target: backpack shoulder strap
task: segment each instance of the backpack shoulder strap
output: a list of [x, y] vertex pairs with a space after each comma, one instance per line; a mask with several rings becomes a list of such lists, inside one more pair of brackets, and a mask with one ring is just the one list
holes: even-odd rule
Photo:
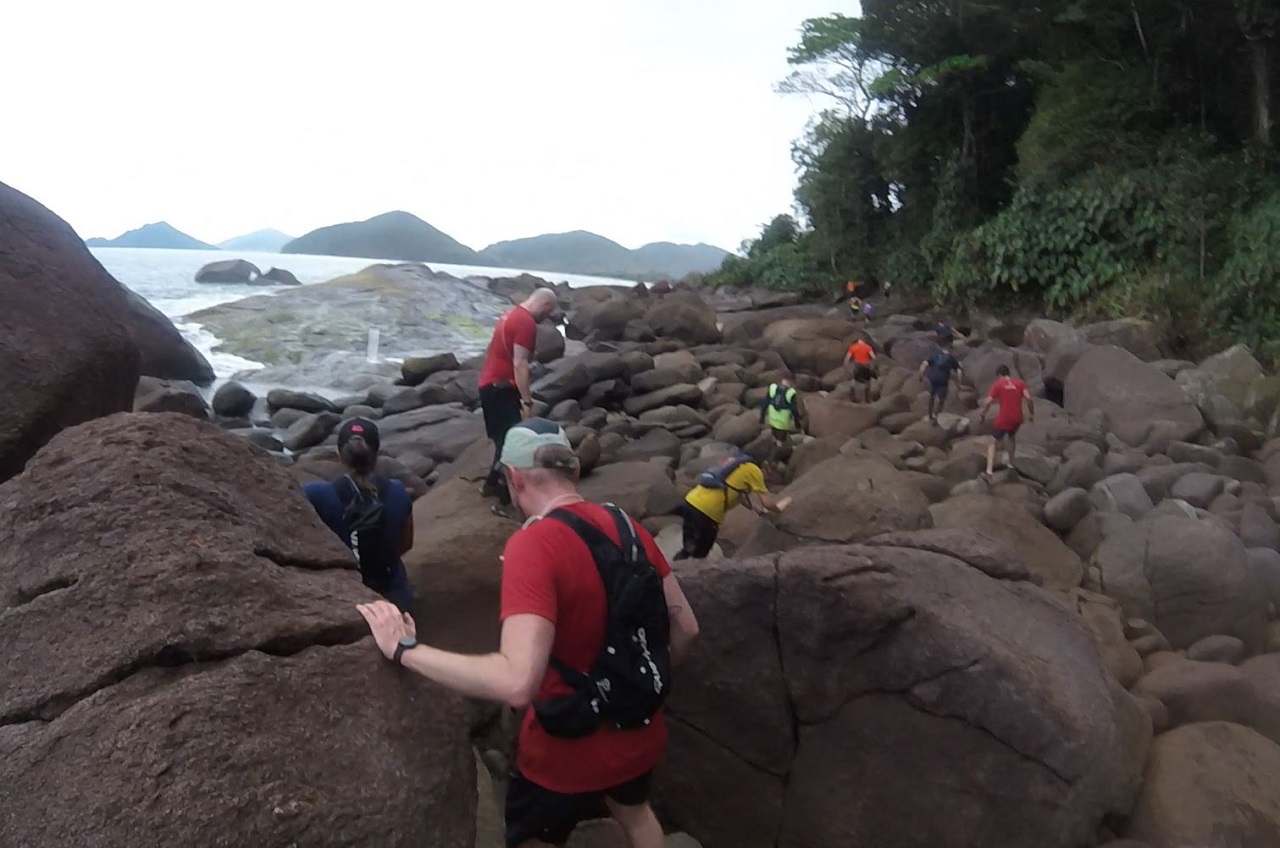
[[344, 509], [353, 502], [359, 493], [358, 487], [352, 479], [346, 475], [343, 476], [331, 484], [339, 500], [340, 504]]
[[[617, 527], [622, 544], [617, 544], [603, 531], [590, 522], [566, 509], [556, 509], [543, 517], [554, 519], [566, 525], [587, 545], [602, 580], [606, 580], [600, 563], [607, 557], [615, 555], [620, 551], [625, 562], [632, 563], [637, 561], [642, 550], [639, 540], [629, 519], [622, 510], [611, 504], [603, 504], [611, 514]], [[549, 657], [549, 664], [556, 669], [569, 686], [577, 687], [587, 680], [587, 674], [568, 665], [553, 655]], [[606, 605], [610, 601], [606, 595]]]

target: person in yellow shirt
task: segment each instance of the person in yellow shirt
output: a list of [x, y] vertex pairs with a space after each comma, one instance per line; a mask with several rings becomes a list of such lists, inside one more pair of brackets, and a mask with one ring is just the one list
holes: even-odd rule
[[697, 484], [686, 496], [678, 511], [683, 516], [683, 546], [673, 559], [706, 558], [716, 541], [720, 525], [723, 521], [727, 512], [739, 503], [745, 503], [750, 509], [762, 515], [770, 511], [782, 512], [791, 504], [791, 497], [778, 498], [769, 492], [760, 466], [750, 455], [743, 453], [727, 459], [719, 466], [700, 475]]

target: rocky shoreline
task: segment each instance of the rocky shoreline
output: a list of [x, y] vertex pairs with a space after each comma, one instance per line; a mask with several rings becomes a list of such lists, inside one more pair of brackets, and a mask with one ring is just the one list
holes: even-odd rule
[[[670, 513], [701, 469], [764, 440], [757, 407], [772, 380], [792, 374], [808, 409], [809, 435], [797, 438], [775, 487], [794, 499], [779, 517], [730, 512], [711, 560], [676, 563], [704, 632], [669, 704], [671, 744], [653, 791], [673, 845], [748, 848], [852, 845], [1031, 848], [1242, 848], [1280, 843], [1280, 382], [1239, 347], [1197, 363], [1174, 361], [1160, 328], [1136, 318], [1078, 327], [1032, 317], [958, 320], [966, 382], [933, 425], [915, 369], [932, 348], [934, 315], [903, 304], [882, 305], [874, 322], [853, 325], [838, 308], [768, 293], [666, 287], [559, 289], [568, 340], [546, 324], [535, 372], [536, 411], [563, 422], [584, 464], [583, 494], [624, 506], [673, 550], [680, 530]], [[481, 651], [496, 645], [501, 547], [516, 525], [491, 513], [476, 488], [492, 453], [476, 408], [479, 359], [461, 352], [413, 359], [341, 397], [224, 385], [209, 404], [191, 387], [143, 377], [128, 413], [115, 392], [58, 420], [48, 445], [11, 448], [0, 496], [0, 652], [16, 683], [0, 700], [0, 773], [11, 787], [0, 806], [20, 845], [96, 832], [108, 843], [149, 821], [145, 805], [117, 825], [109, 815], [139, 791], [123, 774], [143, 775], [157, 808], [191, 811], [166, 821], [166, 839], [182, 845], [248, 833], [263, 843], [496, 846], [500, 779], [512, 752], [507, 717], [354, 658], [367, 647], [350, 604], [364, 594], [343, 553], [296, 492], [300, 482], [339, 476], [333, 431], [345, 415], [378, 418], [387, 473], [413, 492], [417, 544], [406, 557], [423, 638], [446, 647]], [[1011, 466], [983, 478], [988, 438], [975, 407], [1004, 364], [1036, 394], [1036, 420], [1023, 426]], [[876, 397], [854, 404], [842, 354], [856, 332], [867, 332], [880, 354]], [[411, 690], [422, 727], [398, 711], [370, 719], [368, 752], [341, 731], [369, 702], [348, 680], [393, 703]], [[123, 342], [106, 332], [94, 349], [44, 353], [48, 371], [27, 398]], [[436, 788], [415, 803], [400, 804], [388, 776], [394, 741], [423, 755], [397, 761], [397, 774]], [[367, 832], [344, 777], [354, 768], [381, 800]], [[522, 298], [535, 279], [486, 283], [499, 307]], [[233, 712], [235, 702], [282, 705], [287, 723]], [[575, 837], [574, 845], [621, 845], [603, 824]], [[230, 759], [212, 756], [209, 739], [253, 739]], [[111, 361], [112, 387], [138, 380], [128, 356]], [[94, 638], [62, 626], [83, 617]]]

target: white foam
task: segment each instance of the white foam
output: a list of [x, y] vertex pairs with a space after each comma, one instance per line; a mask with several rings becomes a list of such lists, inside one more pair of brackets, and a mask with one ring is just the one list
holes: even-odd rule
[[222, 342], [198, 323], [183, 320], [179, 318], [173, 318], [174, 325], [182, 334], [209, 362], [215, 373], [216, 378], [221, 381], [240, 371], [257, 370], [266, 366], [262, 363], [247, 359], [225, 351], [215, 351], [214, 347]]

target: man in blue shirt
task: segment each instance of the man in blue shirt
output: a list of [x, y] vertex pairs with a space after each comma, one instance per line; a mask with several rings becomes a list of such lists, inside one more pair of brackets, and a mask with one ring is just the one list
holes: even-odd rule
[[414, 595], [400, 556], [413, 546], [412, 500], [404, 486], [397, 480], [374, 476], [380, 442], [377, 426], [367, 419], [354, 418], [344, 423], [338, 433], [339, 457], [347, 473], [336, 481], [309, 483], [304, 488], [304, 493], [321, 519], [355, 554], [363, 583], [396, 605], [403, 612], [409, 612]]
[[949, 342], [935, 350], [919, 367], [919, 379], [928, 381], [930, 389], [928, 413], [929, 420], [936, 423], [938, 414], [942, 411], [947, 397], [950, 382], [954, 373], [958, 384], [963, 377], [963, 371], [959, 362], [952, 352], [952, 347]]

